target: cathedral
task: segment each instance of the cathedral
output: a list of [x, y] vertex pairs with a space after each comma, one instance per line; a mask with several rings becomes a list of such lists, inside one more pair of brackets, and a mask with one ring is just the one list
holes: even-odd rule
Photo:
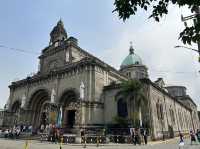
[[[195, 130], [199, 128], [199, 120], [197, 114], [197, 106], [186, 92], [186, 87], [182, 86], [166, 86], [162, 78], [159, 78], [154, 82], [149, 79], [148, 73], [148, 69], [137, 54], [134, 48], [130, 45], [129, 54], [122, 62], [119, 71], [80, 47], [76, 38], [68, 36], [61, 19], [50, 33], [50, 41], [48, 46], [42, 50], [39, 60], [39, 69], [37, 73], [24, 79], [12, 83], [9, 87], [10, 91], [10, 95], [5, 108], [2, 125], [5, 127], [22, 124], [31, 125], [35, 129], [39, 128], [42, 124], [55, 124], [64, 129], [69, 129], [78, 134], [82, 128], [97, 128], [112, 127], [117, 123], [113, 117], [120, 116], [126, 118], [130, 118], [131, 112], [136, 111], [133, 117], [138, 117], [139, 121], [139, 125], [148, 128], [150, 137], [153, 140], [162, 139], [164, 136], [170, 138], [178, 135], [178, 132], [188, 133], [190, 129]], [[126, 100], [122, 93], [122, 88], [121, 83], [132, 79], [140, 80], [143, 87], [143, 92], [145, 99], [136, 103]]]

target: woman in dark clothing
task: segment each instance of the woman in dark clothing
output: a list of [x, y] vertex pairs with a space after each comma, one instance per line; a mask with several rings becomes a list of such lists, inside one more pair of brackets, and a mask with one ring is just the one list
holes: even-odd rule
[[194, 132], [191, 130], [190, 131], [191, 143], [192, 146], [192, 142], [196, 142], [196, 140]]
[[143, 136], [145, 144], [146, 145], [147, 145], [148, 137], [147, 130], [145, 128], [143, 132]]

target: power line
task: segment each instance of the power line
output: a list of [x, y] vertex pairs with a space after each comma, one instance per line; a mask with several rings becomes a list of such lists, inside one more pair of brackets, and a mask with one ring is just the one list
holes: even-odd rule
[[9, 47], [4, 45], [0, 45], [0, 48], [5, 48], [10, 50], [19, 52], [32, 54], [37, 55], [41, 54], [33, 51], [31, 51], [26, 50], [15, 48]]
[[[196, 75], [200, 72], [196, 71], [191, 72], [181, 71], [174, 71], [164, 70], [160, 70], [150, 69], [150, 72], [159, 73], [164, 73], [171, 74], [169, 73], [173, 74], [171, 73], [176, 74], [191, 74]], [[12, 48], [4, 45], [0, 45], [0, 48], [4, 48], [14, 51], [25, 53], [37, 55], [41, 54], [40, 53], [32, 51], [25, 50], [16, 48]]]
[[164, 70], [160, 70], [150, 69], [150, 72], [159, 73], [164, 73], [171, 74], [169, 73], [174, 74], [183, 74], [192, 75], [196, 75], [200, 72], [196, 71], [190, 71], [192, 72], [186, 71], [174, 71]]

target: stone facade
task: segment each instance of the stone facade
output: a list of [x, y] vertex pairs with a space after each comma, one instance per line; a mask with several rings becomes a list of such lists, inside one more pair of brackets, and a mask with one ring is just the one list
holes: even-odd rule
[[[189, 107], [187, 106], [176, 98], [170, 95], [166, 89], [160, 87], [155, 83], [148, 79], [141, 79], [142, 84], [143, 82], [144, 89], [144, 93], [146, 97], [148, 100], [145, 105], [147, 106], [143, 105], [141, 113], [142, 117], [141, 121], [145, 124], [147, 123], [147, 126], [152, 129], [150, 129], [150, 135], [153, 140], [169, 138], [171, 138], [179, 135], [179, 131], [186, 134], [192, 129], [193, 130], [197, 130], [199, 127], [199, 120], [196, 115], [195, 113], [197, 112], [197, 107]], [[105, 88], [105, 94], [104, 98], [105, 104], [105, 114], [104, 116], [106, 125], [107, 124], [114, 123], [113, 121], [113, 117], [118, 115], [117, 114], [117, 105], [116, 100], [114, 100], [118, 95], [120, 92], [120, 87], [118, 87], [110, 85]], [[128, 105], [131, 103], [127, 103]], [[134, 106], [131, 107], [135, 108]]]
[[[134, 50], [131, 46], [130, 54], [119, 71], [82, 49], [78, 45], [78, 40], [73, 37], [68, 37], [61, 20], [56, 25], [50, 35], [50, 45], [44, 49], [39, 57], [40, 68], [36, 74], [19, 81], [14, 82], [9, 86], [10, 90], [10, 94], [6, 109], [3, 124], [5, 126], [11, 126], [19, 124], [32, 124], [34, 129], [39, 128], [41, 124], [57, 123], [59, 115], [62, 112], [61, 127], [66, 128], [75, 128], [78, 130], [83, 127], [101, 127], [115, 124], [113, 117], [117, 116], [120, 105], [118, 102], [122, 99], [120, 82], [133, 78], [140, 79], [144, 87], [143, 91], [147, 100], [142, 101], [137, 107], [135, 102], [128, 102], [127, 106], [134, 110], [139, 116], [140, 120], [140, 124], [150, 129], [150, 134], [152, 139], [159, 139], [163, 137], [172, 137], [178, 134], [178, 131], [188, 132], [190, 128], [195, 129], [199, 128], [198, 117], [195, 117], [196, 113], [196, 106], [193, 101], [192, 108], [185, 105], [184, 101], [173, 96], [164, 88], [160, 85], [148, 79], [147, 67], [141, 63], [141, 59], [134, 55]], [[130, 111], [124, 111], [130, 117]], [[135, 56], [138, 60], [134, 61]]]

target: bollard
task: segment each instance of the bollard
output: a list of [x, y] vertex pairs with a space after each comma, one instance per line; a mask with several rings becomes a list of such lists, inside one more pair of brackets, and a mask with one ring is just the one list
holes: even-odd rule
[[26, 140], [25, 144], [24, 149], [28, 149], [28, 140]]
[[68, 144], [69, 140], [67, 136], [66, 141], [67, 145]]
[[43, 140], [42, 134], [40, 137], [41, 144]]
[[117, 145], [119, 143], [119, 139], [117, 135], [116, 138], [117, 136]]
[[60, 144], [60, 149], [62, 149], [63, 137], [61, 137]]

